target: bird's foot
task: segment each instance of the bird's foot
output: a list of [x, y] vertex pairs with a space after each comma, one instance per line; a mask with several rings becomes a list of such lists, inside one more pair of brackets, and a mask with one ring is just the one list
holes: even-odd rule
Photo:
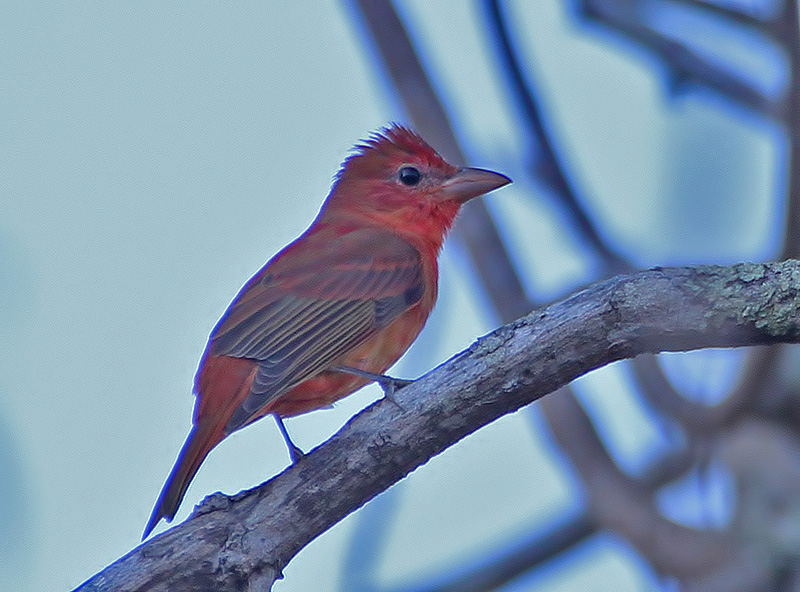
[[396, 406], [399, 410], [404, 410], [394, 397], [395, 393], [402, 388], [414, 382], [414, 380], [400, 379], [386, 375], [374, 373], [355, 368], [344, 366], [337, 366], [333, 370], [352, 374], [375, 382], [380, 386], [384, 393], [384, 397]]

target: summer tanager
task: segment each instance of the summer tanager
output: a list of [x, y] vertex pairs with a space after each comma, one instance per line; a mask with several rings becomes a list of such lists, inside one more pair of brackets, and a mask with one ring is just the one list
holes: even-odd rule
[[241, 289], [211, 333], [196, 376], [193, 427], [164, 486], [144, 532], [145, 539], [162, 517], [171, 521], [192, 479], [210, 450], [231, 433], [268, 414], [275, 415], [294, 462], [303, 454], [290, 441], [281, 419], [329, 406], [373, 380], [391, 380], [381, 375], [406, 351], [424, 326], [437, 298], [438, 269], [437, 258], [446, 234], [461, 207], [468, 200], [510, 183], [510, 179], [492, 171], [450, 165], [415, 132], [393, 124], [363, 143], [345, 161], [328, 196], [310, 227], [266, 264]]

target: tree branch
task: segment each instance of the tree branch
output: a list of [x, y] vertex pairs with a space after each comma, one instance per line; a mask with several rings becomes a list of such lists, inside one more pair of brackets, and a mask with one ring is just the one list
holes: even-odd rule
[[797, 236], [800, 231], [800, 165], [800, 97], [800, 39], [800, 28], [798, 28], [798, 7], [797, 2], [787, 2], [783, 12], [781, 22], [788, 23], [782, 36], [787, 53], [790, 57], [789, 73], [790, 79], [787, 101], [789, 106], [787, 120], [788, 151], [789, 151], [787, 170], [788, 179], [787, 188], [787, 203], [782, 253], [782, 257], [796, 257], [800, 252], [800, 237]]
[[[656, 508], [650, 490], [623, 473], [610, 460], [609, 455], [597, 453], [603, 446], [590, 420], [573, 396], [560, 393], [542, 400], [542, 408], [551, 426], [566, 422], [560, 429], [553, 432], [559, 445], [567, 454], [582, 476], [589, 476], [586, 488], [590, 513], [599, 523], [621, 534], [648, 559], [659, 573], [685, 580], [704, 577], [730, 564], [742, 564], [747, 549], [729, 532], [703, 531], [676, 524], [663, 517]], [[744, 588], [731, 586], [729, 592], [748, 592], [754, 589], [750, 585]], [[763, 578], [765, 570], [757, 570], [756, 576]]]
[[656, 30], [640, 19], [642, 0], [579, 0], [580, 10], [585, 18], [607, 27], [621, 36], [648, 50], [668, 68], [673, 90], [680, 90], [688, 83], [709, 89], [728, 99], [753, 111], [781, 122], [785, 121], [788, 106], [785, 97], [772, 98], [766, 93], [756, 88], [735, 71], [717, 64], [700, 53]]
[[565, 165], [557, 154], [552, 138], [545, 125], [539, 93], [535, 91], [530, 76], [526, 76], [509, 30], [507, 15], [499, 0], [486, 0], [487, 23], [496, 41], [495, 45], [514, 98], [519, 105], [523, 124], [528, 129], [527, 137], [532, 144], [528, 149], [532, 163], [532, 169], [536, 176], [552, 193], [567, 213], [574, 228], [585, 242], [599, 257], [609, 274], [632, 272], [634, 268], [605, 241], [595, 223], [590, 216], [565, 171]]
[[[544, 531], [537, 531], [514, 548], [492, 553], [491, 559], [487, 560], [476, 557], [465, 558], [450, 579], [431, 584], [417, 583], [390, 589], [394, 592], [485, 592], [497, 589], [529, 571], [533, 567], [544, 563], [573, 548], [603, 528], [586, 510], [555, 525], [548, 525]], [[651, 491], [671, 482], [688, 471], [696, 461], [694, 450], [688, 447], [664, 457], [651, 466], [637, 482], [638, 487]], [[553, 396], [561, 397], [571, 395], [567, 389], [560, 389], [558, 395], [552, 393], [544, 401], [549, 400]]]
[[79, 591], [267, 590], [288, 562], [309, 542], [363, 504], [454, 443], [502, 415], [513, 412], [587, 372], [611, 362], [646, 352], [681, 351], [706, 347], [729, 347], [800, 341], [800, 261], [792, 260], [781, 263], [659, 268], [614, 278], [594, 285], [561, 302], [497, 329], [396, 395], [401, 411], [392, 402], [380, 401], [363, 410], [330, 439], [298, 463], [262, 485], [232, 497], [216, 494], [204, 501], [189, 520], [148, 541], [79, 587]]
[[773, 39], [779, 40], [783, 22], [778, 11], [769, 16], [758, 14], [758, 11], [747, 10], [746, 6], [730, 6], [722, 4], [718, 4], [713, 0], [677, 0], [677, 4], [711, 15], [715, 15], [728, 22], [752, 29]]

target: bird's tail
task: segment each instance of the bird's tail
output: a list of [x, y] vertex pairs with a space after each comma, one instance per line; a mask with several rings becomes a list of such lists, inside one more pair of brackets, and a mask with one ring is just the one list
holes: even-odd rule
[[194, 425], [182, 448], [178, 458], [160, 494], [143, 534], [142, 540], [146, 539], [160, 520], [164, 518], [169, 522], [173, 519], [191, 481], [211, 449], [219, 443], [224, 437], [223, 431], [219, 425], [212, 421], [206, 421]]

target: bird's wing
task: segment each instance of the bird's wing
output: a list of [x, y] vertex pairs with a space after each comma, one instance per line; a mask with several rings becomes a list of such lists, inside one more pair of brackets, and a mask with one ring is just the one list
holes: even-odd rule
[[361, 344], [420, 301], [425, 288], [420, 254], [414, 247], [392, 233], [362, 228], [338, 237], [323, 233], [312, 234], [293, 244], [269, 264], [244, 287], [213, 331], [210, 350], [212, 354], [257, 360], [258, 368], [248, 396], [234, 414], [227, 426], [228, 433], [244, 425], [259, 411], [289, 389], [327, 369], [334, 360]]

